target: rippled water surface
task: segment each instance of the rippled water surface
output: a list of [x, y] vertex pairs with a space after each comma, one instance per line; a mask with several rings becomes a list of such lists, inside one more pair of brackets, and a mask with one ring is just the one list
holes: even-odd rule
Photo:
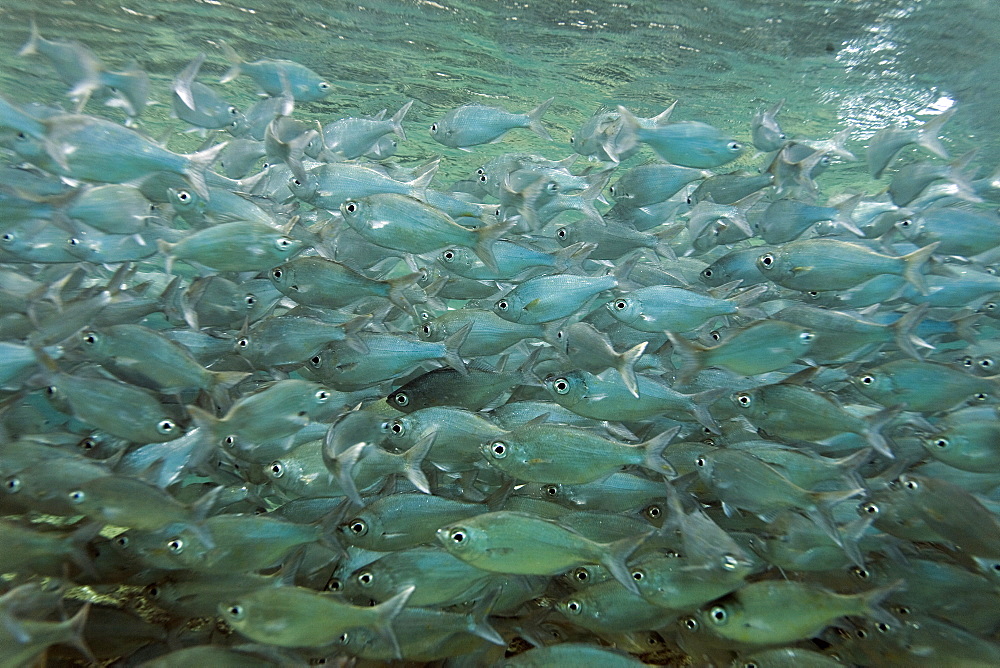
[[[727, 0], [625, 2], [548, 0], [536, 2], [448, 1], [363, 2], [167, 1], [147, 2], [94, 0], [40, 3], [21, 0], [0, 6], [0, 86], [14, 100], [58, 101], [65, 89], [43, 62], [15, 56], [33, 15], [45, 37], [81, 39], [114, 68], [134, 59], [154, 77], [154, 99], [166, 103], [171, 78], [200, 50], [209, 54], [201, 79], [225, 72], [227, 64], [216, 44], [224, 39], [246, 58], [287, 58], [304, 63], [339, 84], [337, 93], [324, 101], [300, 106], [296, 117], [329, 118], [396, 108], [410, 98], [417, 100], [407, 119], [412, 137], [402, 148], [401, 157], [421, 157], [442, 152], [423, 129], [446, 109], [476, 99], [517, 111], [526, 110], [551, 95], [557, 98], [545, 119], [557, 141], [547, 148], [555, 156], [565, 155], [569, 135], [599, 106], [623, 104], [642, 114], [654, 114], [674, 100], [680, 101], [674, 118], [706, 120], [747, 139], [749, 116], [763, 105], [787, 99], [781, 122], [790, 133], [819, 139], [849, 125], [858, 146], [877, 129], [892, 123], [909, 123], [956, 105], [959, 109], [946, 134], [955, 155], [979, 147], [976, 164], [990, 171], [998, 160], [996, 99], [1000, 99], [1000, 4], [984, 0], [808, 0], [791, 2]], [[245, 77], [224, 87], [232, 101], [248, 105], [255, 94]], [[466, 165], [459, 151], [449, 151], [443, 174], [462, 174]], [[165, 103], [142, 118], [148, 130], [165, 121], [168, 107]], [[518, 138], [511, 138], [495, 151], [517, 149]]]

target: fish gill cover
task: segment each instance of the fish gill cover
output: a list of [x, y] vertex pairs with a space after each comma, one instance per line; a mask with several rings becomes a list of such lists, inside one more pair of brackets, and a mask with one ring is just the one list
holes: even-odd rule
[[662, 3], [442, 3], [421, 1], [365, 4], [151, 3], [3, 7], [0, 82], [0, 574], [0, 662], [4, 665], [309, 665], [327, 661], [451, 665], [995, 665], [1000, 662], [998, 342], [1000, 230], [995, 76], [996, 40], [984, 6], [974, 2]]

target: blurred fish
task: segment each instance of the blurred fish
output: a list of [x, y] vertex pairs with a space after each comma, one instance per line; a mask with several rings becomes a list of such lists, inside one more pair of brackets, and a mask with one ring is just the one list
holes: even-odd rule
[[541, 124], [541, 118], [555, 98], [551, 98], [526, 114], [512, 114], [499, 108], [476, 104], [467, 104], [450, 111], [430, 126], [431, 138], [446, 146], [463, 149], [470, 146], [498, 141], [509, 131], [516, 128], [529, 128], [541, 137], [551, 141], [551, 137]]

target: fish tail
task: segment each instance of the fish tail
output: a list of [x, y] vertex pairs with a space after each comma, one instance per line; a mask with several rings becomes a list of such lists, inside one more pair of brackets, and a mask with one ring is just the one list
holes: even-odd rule
[[77, 649], [85, 657], [90, 661], [97, 663], [97, 660], [86, 643], [84, 637], [84, 632], [88, 614], [92, 603], [88, 601], [67, 621], [67, 629], [73, 634], [65, 641]]
[[673, 349], [673, 353], [679, 358], [680, 365], [677, 375], [677, 382], [682, 385], [686, 384], [699, 372], [704, 368], [704, 358], [708, 349], [698, 345], [671, 332], [666, 333]]
[[938, 137], [944, 124], [949, 120], [956, 110], [952, 108], [928, 121], [918, 130], [918, 137], [917, 144], [923, 148], [940, 157], [946, 159], [951, 159], [945, 147], [940, 142]]
[[209, 389], [209, 393], [215, 403], [219, 405], [225, 405], [229, 402], [228, 391], [252, 374], [245, 372], [211, 371], [211, 385]]
[[460, 355], [460, 348], [464, 343], [473, 327], [473, 323], [470, 322], [453, 334], [448, 337], [442, 342], [445, 348], [445, 352], [443, 356], [444, 361], [452, 368], [464, 375], [468, 374], [467, 368]]
[[124, 71], [118, 72], [111, 72], [105, 71], [100, 73], [100, 85], [117, 90], [105, 104], [112, 107], [122, 108], [129, 117], [137, 117], [148, 104], [150, 82], [148, 74], [138, 66], [137, 62], [131, 61]]
[[548, 132], [541, 124], [541, 119], [554, 99], [554, 97], [546, 100], [528, 113], [529, 128], [545, 140], [552, 141], [552, 138]]
[[226, 83], [235, 79], [241, 74], [241, 66], [244, 61], [237, 53], [236, 51], [225, 42], [220, 39], [219, 44], [223, 51], [225, 58], [229, 61], [231, 65], [230, 69], [226, 72], [220, 80], [220, 83]]
[[915, 330], [922, 321], [930, 304], [924, 303], [912, 309], [890, 325], [896, 344], [901, 350], [916, 359], [922, 359], [916, 347], [934, 349], [934, 346], [915, 334]]
[[208, 412], [194, 405], [190, 405], [186, 408], [196, 428], [201, 428], [206, 435], [207, 440], [213, 443], [217, 443], [221, 437], [219, 425], [221, 424], [221, 420]]
[[195, 104], [191, 90], [191, 86], [207, 56], [203, 52], [198, 54], [178, 75], [174, 81], [173, 90], [185, 105], [191, 110], [195, 111]]
[[183, 170], [184, 174], [197, 194], [208, 201], [210, 197], [205, 178], [205, 172], [217, 159], [227, 143], [223, 142], [209, 148], [187, 155], [187, 164]]
[[38, 45], [41, 39], [36, 22], [33, 17], [30, 21], [30, 34], [28, 40], [20, 49], [16, 55], [20, 56], [38, 55]]
[[639, 591], [628, 569], [627, 562], [630, 556], [642, 545], [652, 533], [629, 537], [609, 543], [597, 544], [600, 549], [599, 562], [630, 592], [638, 595]]
[[866, 417], [864, 420], [866, 424], [865, 436], [871, 446], [878, 452], [889, 459], [893, 459], [894, 455], [881, 431], [884, 426], [890, 421], [897, 416], [900, 410], [899, 406], [891, 406]]
[[640, 398], [635, 370], [635, 365], [644, 353], [648, 345], [648, 341], [644, 341], [618, 355], [617, 360], [616, 369], [622, 378], [625, 385], [628, 390], [634, 397]]
[[893, 628], [898, 626], [899, 622], [882, 607], [883, 602], [891, 595], [906, 588], [906, 582], [901, 579], [889, 584], [858, 595], [862, 607], [860, 613], [870, 617]]
[[727, 388], [713, 388], [690, 396], [692, 404], [692, 411], [696, 419], [713, 433], [717, 434], [721, 433], [721, 429], [718, 423], [708, 410], [708, 407], [720, 398], [727, 392]]
[[477, 228], [473, 231], [476, 236], [476, 242], [473, 250], [478, 257], [493, 271], [498, 271], [498, 266], [496, 258], [493, 252], [493, 244], [513, 227], [515, 223], [512, 221], [502, 221], [493, 225]]
[[903, 274], [904, 279], [918, 289], [922, 295], [927, 295], [928, 292], [922, 269], [941, 242], [935, 242], [900, 258], [905, 262]]
[[407, 313], [414, 314], [415, 311], [411, 301], [426, 301], [426, 294], [418, 284], [423, 275], [419, 271], [388, 280], [389, 290], [387, 297], [392, 304]]
[[617, 133], [614, 138], [609, 138], [603, 147], [606, 153], [613, 161], [618, 162], [618, 154], [627, 152], [633, 148], [641, 141], [640, 136], [640, 127], [638, 118], [623, 106], [618, 105], [617, 109], [619, 113], [624, 133], [624, 138], [619, 145], [618, 140], [621, 136], [621, 132]]
[[414, 445], [404, 453], [404, 475], [420, 492], [427, 494], [431, 494], [429, 482], [422, 469], [422, 465], [434, 442], [436, 434], [431, 433], [424, 436]]
[[371, 608], [376, 618], [373, 624], [376, 631], [392, 646], [395, 658], [402, 659], [402, 653], [395, 633], [392, 627], [392, 622], [404, 608], [408, 599], [416, 588], [416, 585], [409, 585], [393, 597]]
[[403, 120], [414, 101], [410, 100], [402, 106], [390, 120], [393, 131], [401, 140], [406, 140], [406, 136], [402, 124]]
[[359, 506], [365, 506], [352, 474], [354, 467], [361, 458], [364, 450], [372, 444], [363, 441], [356, 444], [333, 457], [328, 457], [324, 447], [324, 461], [332, 474], [349, 500]]
[[166, 241], [161, 238], [156, 240], [157, 246], [160, 253], [164, 255], [166, 259], [165, 266], [165, 274], [172, 274], [172, 269], [174, 258], [170, 253], [175, 244]]
[[579, 242], [562, 248], [554, 254], [554, 268], [560, 272], [564, 271], [575, 263], [581, 263], [597, 246], [595, 244], [584, 242]]
[[679, 431], [680, 427], [676, 427], [667, 430], [639, 446], [645, 450], [645, 458], [642, 466], [656, 473], [671, 477], [677, 477], [677, 472], [667, 459], [663, 456], [663, 452]]
[[489, 616], [502, 592], [502, 587], [498, 587], [491, 592], [481, 597], [475, 604], [467, 616], [467, 623], [466, 630], [471, 634], [479, 637], [491, 643], [505, 647], [507, 643], [503, 638], [489, 622]]
[[663, 126], [668, 124], [669, 118], [677, 104], [677, 100], [676, 100], [664, 110], [650, 120], [657, 126]]
[[862, 195], [858, 194], [848, 198], [836, 205], [837, 213], [835, 217], [834, 222], [842, 228], [847, 230], [859, 238], [865, 238], [865, 233], [856, 226], [852, 219], [852, 214], [860, 201]]

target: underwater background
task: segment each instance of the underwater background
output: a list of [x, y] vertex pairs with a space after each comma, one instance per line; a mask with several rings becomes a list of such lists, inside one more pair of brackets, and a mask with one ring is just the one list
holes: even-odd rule
[[[208, 56], [197, 78], [242, 111], [262, 99], [249, 76], [218, 82], [231, 66], [223, 42], [245, 60], [286, 59], [309, 67], [333, 86], [328, 97], [294, 103], [293, 119], [313, 123], [393, 113], [412, 100], [390, 167], [396, 180], [448, 191], [491, 205], [457, 220], [500, 230], [550, 263], [471, 284], [450, 273], [439, 251], [387, 249], [346, 229], [344, 208], [295, 197], [277, 152], [265, 157], [276, 180], [246, 197], [301, 247], [272, 266], [321, 255], [386, 283], [335, 309], [288, 296], [271, 266], [187, 265], [181, 239], [224, 218], [187, 219], [177, 200], [156, 199], [147, 242], [167, 241], [133, 262], [0, 256], [3, 337], [30, 361], [4, 379], [0, 409], [0, 533], [16, 546], [0, 588], [0, 665], [299, 665], [320, 664], [544, 665], [933, 666], [984, 666], [1000, 664], [1000, 519], [996, 294], [1000, 145], [1000, 4], [983, 0], [794, 0], [267, 2], [208, 0], [0, 2], [0, 98], [24, 110], [47, 104], [77, 112], [47, 59], [17, 55], [34, 25], [45, 40], [78, 40], [114, 71], [134, 65], [149, 74], [151, 104], [127, 125], [179, 155], [233, 138], [222, 131], [205, 138], [171, 115], [174, 78], [202, 51]], [[762, 201], [749, 196], [742, 212], [757, 235], [705, 241], [694, 225], [696, 175], [661, 218], [631, 221], [645, 255], [633, 257], [583, 223], [626, 220], [608, 210], [635, 195], [609, 189], [631, 168], [656, 161], [651, 138], [620, 164], [580, 157], [568, 167], [549, 164], [580, 198], [539, 220], [544, 197], [529, 187], [511, 202], [475, 191], [476, 169], [510, 153], [542, 157], [493, 162], [491, 178], [573, 155], [570, 139], [594, 114], [624, 107], [645, 123], [676, 101], [671, 121], [701, 120], [742, 144], [740, 157], [709, 166], [716, 175], [773, 176]], [[831, 207], [796, 234], [871, 249], [842, 289], [757, 276], [794, 238], [760, 239], [771, 200]], [[468, 329], [421, 330], [460, 310], [493, 312], [523, 284], [564, 275], [607, 281], [572, 307], [520, 335], [491, 330], [463, 348]], [[176, 392], [139, 373], [144, 350], [123, 338], [133, 356], [88, 352], [88, 337], [136, 323], [174, 336], [219, 383]], [[141, 437], [93, 427], [103, 418], [85, 408], [87, 379], [110, 381], [155, 397], [181, 434], [167, 454], [156, 454]], [[522, 127], [466, 150], [441, 145], [428, 130], [449, 111], [472, 102], [525, 113], [551, 98], [541, 123], [552, 142]], [[616, 302], [666, 284], [730, 306], [674, 334], [619, 325]], [[519, 469], [495, 449], [523, 437], [543, 454], [556, 442], [641, 446], [646, 459], [612, 462], [605, 478], [585, 480], [579, 462], [557, 462], [550, 476]], [[599, 374], [629, 411], [637, 378], [646, 397], [669, 385], [683, 393], [685, 409], [611, 416], [565, 406], [559, 381]], [[446, 348], [384, 378], [349, 380], [319, 363], [383, 345], [382, 334]], [[298, 316], [339, 331], [292, 363], [239, 349], [267, 323]], [[751, 138], [751, 118], [783, 101], [777, 119], [785, 138], [832, 156], [817, 172], [800, 170]], [[873, 179], [868, 148], [887, 128], [916, 129], [946, 113], [938, 154], [913, 138], [882, 179]], [[522, 567], [462, 555], [456, 545], [477, 532], [539, 555]], [[903, 166], [962, 159], [905, 201], [885, 190]], [[121, 304], [160, 299], [158, 307], [129, 319], [124, 308], [85, 318], [105, 282], [125, 275]], [[740, 248], [753, 251], [742, 285], [709, 279], [704, 269]], [[0, 208], [14, 201], [68, 206], [57, 187], [33, 200], [9, 172], [0, 177]], [[655, 575], [684, 591], [686, 604], [672, 607], [624, 586]], [[976, 214], [976, 226], [910, 230], [910, 221], [941, 210]], [[914, 358], [929, 360], [893, 386], [870, 391], [866, 375]], [[234, 294], [204, 288], [213, 277], [253, 291], [267, 304], [218, 304]], [[54, 457], [49, 446], [60, 447], [79, 469], [32, 467], [28, 459]], [[128, 117], [95, 97], [80, 112], [121, 124]], [[848, 335], [800, 305], [864, 321]], [[789, 423], [739, 407], [746, 398], [797, 414]], [[27, 154], [11, 147], [9, 116], [0, 119], [6, 171]], [[301, 394], [263, 410], [251, 402], [274, 387]], [[417, 262], [452, 280], [449, 292], [429, 278], [406, 278]], [[334, 402], [295, 413], [317, 382]], [[381, 400], [412, 380], [416, 407]], [[802, 335], [814, 351], [776, 364], [755, 359], [786, 356]], [[772, 321], [782, 323], [769, 341], [738, 337]], [[856, 286], [888, 277], [894, 281], [878, 298]], [[486, 387], [498, 377], [496, 395], [482, 402], [466, 371]], [[562, 340], [572, 325], [590, 324], [585, 344]], [[466, 244], [466, 257], [490, 258], [489, 244]], [[376, 539], [373, 519], [405, 525]], [[942, 180], [957, 189], [917, 197], [931, 182]], [[371, 572], [400, 583], [367, 591]], [[419, 407], [460, 405], [419, 421]], [[584, 228], [571, 255], [561, 232]], [[227, 451], [238, 421], [248, 440]], [[789, 399], [765, 394], [774, 387], [806, 393]], [[72, 187], [86, 193], [100, 178], [84, 177]], [[942, 438], [969, 449], [942, 455]], [[586, 487], [614, 479], [636, 489]], [[12, 274], [33, 280], [25, 296]], [[822, 142], [848, 129], [843, 145]], [[52, 227], [26, 226], [42, 240]]]

